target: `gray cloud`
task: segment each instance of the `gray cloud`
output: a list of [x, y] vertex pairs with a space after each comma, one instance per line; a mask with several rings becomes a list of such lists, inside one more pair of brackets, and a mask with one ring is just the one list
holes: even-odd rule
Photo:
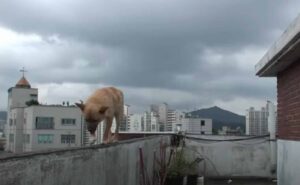
[[[144, 107], [152, 102], [158, 102], [165, 100], [175, 107], [182, 108], [192, 106], [209, 106], [220, 100], [229, 105], [237, 99], [249, 99], [249, 106], [242, 102], [240, 107], [250, 106], [253, 99], [262, 101], [268, 98], [275, 100], [275, 80], [255, 78], [254, 65], [279, 35], [295, 17], [299, 10], [294, 8], [300, 5], [297, 1], [226, 1], [211, 1], [207, 0], [199, 1], [149, 1], [75, 1], [69, 0], [58, 3], [50, 1], [33, 1], [10, 1], [2, 2], [0, 8], [0, 27], [10, 30], [25, 37], [32, 35], [36, 36], [38, 40], [19, 43], [8, 46], [0, 46], [0, 63], [1, 81], [6, 89], [15, 83], [20, 76], [15, 71], [23, 66], [30, 70], [28, 76], [34, 84], [38, 84], [45, 89], [49, 88], [53, 84], [71, 84], [73, 92], [84, 83], [91, 89], [104, 85], [113, 85], [121, 87], [127, 92], [127, 99], [129, 104], [133, 104], [137, 107]], [[80, 98], [75, 94], [71, 93], [63, 95], [60, 99], [56, 93], [51, 95], [50, 90], [47, 96], [55, 96], [48, 101], [66, 99], [68, 95], [71, 99]]]

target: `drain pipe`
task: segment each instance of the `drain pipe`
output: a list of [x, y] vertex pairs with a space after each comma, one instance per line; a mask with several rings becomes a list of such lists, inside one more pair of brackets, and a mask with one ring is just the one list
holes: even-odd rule
[[270, 155], [271, 169], [270, 169], [272, 174], [276, 174], [277, 162], [277, 149], [276, 132], [276, 120], [275, 105], [270, 101], [269, 100], [267, 104], [268, 112], [268, 129], [270, 136]]

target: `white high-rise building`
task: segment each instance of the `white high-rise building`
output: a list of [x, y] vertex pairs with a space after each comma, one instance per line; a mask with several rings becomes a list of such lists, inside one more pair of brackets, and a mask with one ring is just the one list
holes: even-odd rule
[[124, 106], [124, 114], [123, 119], [120, 126], [119, 130], [122, 131], [129, 131], [130, 129], [130, 121], [129, 108], [130, 106], [126, 104]]
[[160, 126], [159, 130], [162, 131], [167, 131], [168, 119], [168, 104], [166, 103], [161, 104], [159, 106], [159, 110], [158, 114], [159, 118], [159, 122]]
[[166, 131], [170, 132], [171, 131], [176, 131], [176, 124], [179, 123], [179, 119], [181, 114], [179, 111], [173, 110], [168, 110], [168, 115], [167, 120]]
[[174, 127], [178, 121], [177, 118], [178, 112], [174, 110], [170, 110], [167, 103], [161, 103], [163, 104], [155, 105], [151, 105], [150, 110], [150, 112], [153, 112], [157, 114], [158, 118], [159, 126], [158, 131], [164, 131], [169, 132], [174, 130], [175, 129]]
[[256, 110], [252, 107], [251, 106], [249, 110], [247, 110], [246, 117], [246, 135], [263, 135], [268, 134], [268, 111], [267, 107], [262, 107], [261, 110]]
[[146, 132], [150, 132], [151, 130], [151, 113], [150, 113], [146, 111], [144, 114], [143, 118], [142, 131]]
[[151, 127], [151, 132], [158, 132], [159, 130], [159, 118], [156, 112], [152, 112], [150, 113]]
[[140, 132], [142, 131], [143, 119], [143, 115], [141, 114], [134, 114], [130, 115], [130, 130], [128, 131], [133, 132]]

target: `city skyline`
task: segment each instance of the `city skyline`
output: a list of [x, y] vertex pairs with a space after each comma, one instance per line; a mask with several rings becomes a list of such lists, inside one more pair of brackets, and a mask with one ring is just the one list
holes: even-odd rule
[[11, 1], [2, 3], [0, 10], [0, 101], [0, 110], [7, 110], [7, 89], [14, 85], [21, 75], [17, 72], [23, 67], [29, 71], [26, 76], [33, 86], [40, 89], [40, 102], [50, 104], [65, 101], [76, 102], [87, 97], [94, 89], [106, 86], [116, 86], [124, 91], [126, 102], [131, 105], [134, 112], [142, 112], [148, 105], [160, 103], [165, 101], [179, 110], [209, 107], [216, 105], [236, 113], [244, 115], [247, 108], [251, 106], [258, 107], [267, 100], [276, 101], [275, 88], [276, 90], [276, 79], [259, 79], [255, 75], [254, 66], [263, 56], [274, 41], [283, 33], [285, 29], [294, 19], [298, 13], [299, 2], [295, 1], [284, 2], [280, 1], [245, 1], [239, 2], [233, 1], [211, 2], [213, 1], [185, 2], [178, 1], [168, 2], [154, 1], [108, 2], [100, 2], [88, 1], [82, 4], [73, 2], [58, 4], [54, 2], [33, 2]]
[[[213, 105], [212, 107], [199, 107], [197, 108], [196, 106], [192, 108], [188, 107], [182, 109], [178, 109], [175, 107], [171, 105], [171, 106], [165, 101], [161, 101], [163, 102], [152, 103], [150, 102], [151, 104], [145, 106], [145, 109], [139, 109], [138, 111], [134, 112], [130, 109], [133, 107], [133, 108], [136, 106], [134, 105], [130, 105], [125, 102], [124, 106], [125, 105], [128, 106], [128, 113], [129, 115], [136, 114], [140, 114], [148, 111], [152, 112], [151, 110], [151, 106], [156, 105], [160, 105], [165, 104], [174, 110], [179, 111], [183, 112], [181, 113], [186, 113], [198, 110], [210, 108], [214, 107], [218, 107], [225, 110], [226, 109], [217, 105]], [[37, 98], [38, 103], [39, 103], [42, 105], [52, 105], [57, 106], [62, 105], [60, 106], [65, 106], [65, 104], [75, 106], [75, 102], [71, 102], [67, 100], [63, 100], [62, 102], [42, 102], [38, 99]], [[20, 81], [24, 76], [27, 81], [27, 79], [25, 73], [28, 72], [24, 67], [18, 71], [22, 73]], [[245, 115], [245, 112], [238, 113], [231, 110], [226, 110], [239, 115]], [[244, 110], [247, 112], [249, 108], [250, 107], [256, 108], [255, 106], [251, 105]], [[7, 110], [7, 109], [5, 110], [0, 110], [6, 112]], [[137, 110], [136, 109], [132, 109], [135, 110]], [[262, 105], [257, 105], [260, 106]], [[33, 88], [35, 88], [34, 86]], [[38, 89], [37, 87], [36, 89]], [[268, 99], [267, 101], [269, 101]], [[262, 103], [264, 103], [263, 101]]]

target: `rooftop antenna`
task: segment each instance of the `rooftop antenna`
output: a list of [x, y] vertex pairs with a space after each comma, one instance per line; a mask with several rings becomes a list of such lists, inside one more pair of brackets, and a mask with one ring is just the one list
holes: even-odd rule
[[29, 72], [27, 71], [26, 71], [24, 67], [19, 71], [22, 72], [23, 78], [25, 76], [25, 72]]

